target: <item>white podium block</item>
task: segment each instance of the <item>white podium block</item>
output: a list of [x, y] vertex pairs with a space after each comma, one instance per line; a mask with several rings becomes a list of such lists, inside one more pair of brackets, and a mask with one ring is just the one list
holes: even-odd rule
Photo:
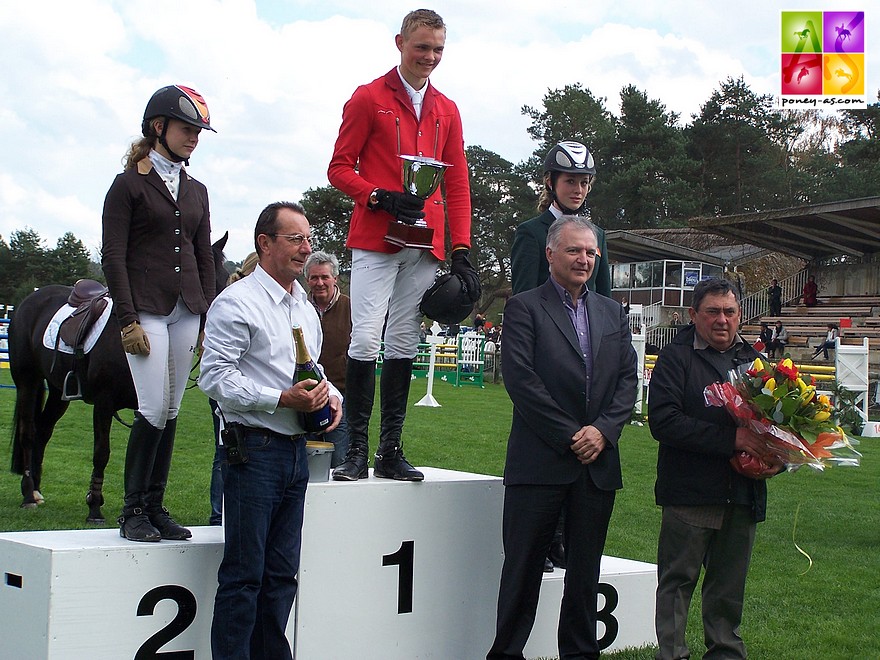
[[154, 658], [157, 651], [195, 650], [191, 658], [210, 658], [209, 638], [217, 571], [222, 554], [222, 530], [218, 527], [196, 527], [189, 542], [134, 543], [121, 538], [117, 529], [33, 532], [0, 534], [0, 568], [4, 577], [0, 589], [0, 655], [5, 658], [97, 659]]
[[[501, 533], [503, 492], [501, 478], [423, 467], [425, 482], [413, 483], [370, 478], [356, 482], [312, 482], [307, 490], [298, 593], [286, 632], [300, 660], [459, 658], [483, 658], [493, 640], [502, 557]], [[218, 527], [194, 527], [190, 542], [135, 543], [119, 538], [118, 529], [0, 533], [0, 658], [142, 660], [166, 653], [195, 660], [210, 658], [210, 631], [217, 572], [223, 553], [223, 530]], [[601, 580], [606, 602], [601, 608], [599, 633], [612, 649], [653, 642], [653, 608], [656, 573], [653, 565], [603, 556]], [[556, 635], [563, 571], [545, 576], [536, 624], [527, 648], [528, 657], [556, 655]]]
[[[616, 651], [628, 647], [636, 647], [657, 643], [654, 625], [657, 578], [655, 564], [603, 555], [600, 568], [597, 638], [602, 651]], [[544, 574], [535, 625], [523, 653], [527, 658], [554, 657], [558, 656], [557, 632], [565, 575], [565, 571], [557, 568], [553, 573]]]
[[295, 649], [297, 658], [346, 659], [484, 658], [494, 636], [495, 608], [502, 559], [501, 534], [503, 487], [500, 478], [432, 468], [420, 468], [425, 474], [424, 482], [412, 483], [372, 478], [354, 483], [336, 482], [308, 485], [295, 625]]

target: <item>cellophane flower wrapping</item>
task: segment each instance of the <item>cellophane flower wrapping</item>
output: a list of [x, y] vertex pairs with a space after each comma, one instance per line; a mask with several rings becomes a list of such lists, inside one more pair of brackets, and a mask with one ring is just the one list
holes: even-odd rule
[[[833, 465], [858, 466], [861, 455], [852, 446], [859, 443], [848, 436], [838, 424], [836, 413], [828, 397], [816, 393], [815, 378], [808, 384], [800, 374], [796, 365], [788, 357], [774, 364], [758, 357], [746, 372], [730, 371], [728, 382], [716, 383], [705, 387], [704, 394], [707, 405], [724, 407], [740, 426], [745, 426], [764, 439], [769, 450], [783, 462], [790, 472], [805, 464], [819, 471]], [[745, 452], [737, 452], [731, 460], [732, 467], [749, 478], [766, 478], [776, 473], [779, 469]]]

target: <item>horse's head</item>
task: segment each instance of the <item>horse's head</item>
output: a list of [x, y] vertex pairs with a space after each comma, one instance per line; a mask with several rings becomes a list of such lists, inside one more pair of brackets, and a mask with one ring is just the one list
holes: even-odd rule
[[228, 240], [228, 231], [212, 245], [212, 251], [215, 268], [215, 291], [218, 293], [226, 286], [229, 274], [225, 267], [225, 256], [223, 251]]

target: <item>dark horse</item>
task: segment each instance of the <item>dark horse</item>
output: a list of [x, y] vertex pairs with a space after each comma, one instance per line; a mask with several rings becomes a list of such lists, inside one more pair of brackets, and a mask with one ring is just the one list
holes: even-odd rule
[[[43, 347], [43, 334], [56, 311], [66, 303], [72, 287], [49, 284], [27, 297], [17, 306], [8, 330], [10, 372], [16, 387], [16, 401], [13, 425], [12, 472], [22, 475], [21, 490], [23, 496], [22, 507], [31, 508], [42, 502], [40, 491], [44, 453], [56, 424], [68, 408], [69, 402], [62, 398], [65, 375], [74, 368], [74, 356]], [[104, 472], [110, 456], [110, 433], [112, 418], [120, 409], [137, 409], [137, 397], [121, 342], [119, 324], [113, 312], [94, 347], [76, 368], [80, 378], [83, 401], [93, 405], [93, 468], [86, 502], [89, 510], [87, 522], [103, 524], [105, 520], [101, 508], [104, 502], [102, 491]], [[228, 232], [212, 246], [215, 265], [215, 276], [218, 291], [225, 286], [228, 274], [224, 266], [223, 250], [228, 238]]]

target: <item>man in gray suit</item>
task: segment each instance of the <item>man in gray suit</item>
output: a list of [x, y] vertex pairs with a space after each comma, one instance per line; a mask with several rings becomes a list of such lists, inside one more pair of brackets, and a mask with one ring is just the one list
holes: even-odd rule
[[514, 406], [504, 477], [503, 543], [505, 555], [499, 594], [495, 641], [487, 659], [520, 658], [534, 623], [546, 554], [561, 510], [565, 511], [566, 578], [558, 632], [559, 658], [599, 658], [596, 634], [597, 603], [600, 562], [616, 492], [622, 485], [618, 441], [624, 424], [630, 419], [636, 396], [637, 362], [627, 318], [619, 303], [588, 290], [586, 284], [595, 266], [597, 246], [595, 227], [585, 218], [564, 215], [549, 228], [546, 251], [551, 278], [539, 287], [510, 298], [505, 309], [502, 370], [506, 388]]

